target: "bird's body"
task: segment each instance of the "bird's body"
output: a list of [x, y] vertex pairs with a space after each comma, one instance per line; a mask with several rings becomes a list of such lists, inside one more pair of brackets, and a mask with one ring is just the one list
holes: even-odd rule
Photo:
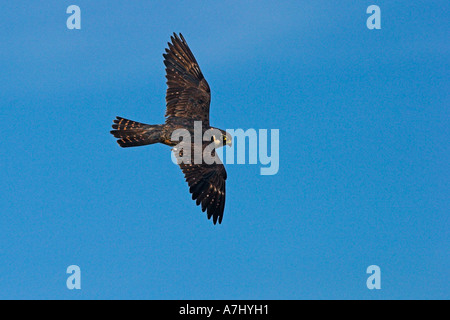
[[[194, 57], [182, 35], [175, 35], [171, 37], [172, 43], [168, 43], [169, 47], [164, 55], [165, 60], [167, 84], [166, 101], [166, 120], [164, 124], [150, 125], [118, 117], [114, 121], [112, 133], [121, 147], [130, 147], [148, 145], [156, 143], [161, 143], [173, 147], [179, 145], [180, 141], [173, 138], [173, 133], [180, 128], [190, 133], [191, 141], [182, 141], [185, 147], [191, 147], [191, 161], [184, 161], [179, 164], [189, 185], [193, 200], [196, 200], [197, 205], [201, 205], [203, 211], [207, 211], [208, 218], [212, 217], [214, 223], [222, 221], [225, 202], [225, 182], [227, 175], [224, 166], [216, 156], [215, 161], [212, 165], [205, 162], [197, 163], [193, 158], [201, 152], [212, 142], [208, 141], [201, 141], [201, 148], [194, 148], [194, 140], [196, 124], [200, 123], [202, 137], [209, 129], [216, 129], [217, 134], [213, 134], [214, 142], [219, 141], [215, 147], [221, 147], [227, 144], [231, 144], [231, 138], [225, 131], [209, 126], [210, 89]], [[174, 153], [178, 155], [179, 150], [173, 148]]]

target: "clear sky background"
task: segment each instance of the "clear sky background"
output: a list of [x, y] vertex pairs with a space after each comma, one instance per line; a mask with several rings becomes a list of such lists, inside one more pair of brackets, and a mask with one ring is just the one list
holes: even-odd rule
[[[0, 131], [2, 138], [0, 150], [0, 298], [115, 299], [388, 299], [449, 298], [449, 195], [449, 1], [191, 1], [54, 1], [3, 1], [0, 13]], [[212, 90], [211, 123], [223, 129], [280, 129], [280, 170], [275, 176], [260, 176], [260, 165], [228, 165], [227, 201], [222, 225], [213, 225], [191, 199], [180, 169], [170, 161], [170, 149], [163, 144], [122, 150], [109, 133], [112, 121], [117, 115], [152, 124], [164, 122], [166, 84], [162, 53], [172, 32], [183, 32]], [[66, 289], [66, 268], [73, 264], [81, 266], [82, 290]], [[66, 8], [73, 3], [81, 7], [81, 30], [66, 29]], [[381, 7], [382, 30], [368, 30], [366, 8], [373, 3]], [[366, 289], [366, 268], [371, 265], [381, 266], [381, 290]]]

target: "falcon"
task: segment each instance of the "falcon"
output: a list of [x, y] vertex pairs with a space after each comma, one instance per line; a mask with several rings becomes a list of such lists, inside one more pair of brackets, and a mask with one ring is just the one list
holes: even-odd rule
[[[207, 215], [208, 219], [212, 219], [214, 224], [222, 222], [225, 204], [225, 182], [227, 178], [227, 174], [223, 164], [215, 153], [215, 149], [232, 144], [232, 138], [226, 131], [209, 126], [209, 114], [211, 95], [209, 86], [203, 75], [195, 58], [181, 33], [178, 35], [174, 33], [163, 55], [167, 82], [165, 124], [150, 125], [130, 120], [120, 117], [115, 118], [111, 133], [117, 140], [119, 146], [125, 148], [161, 143], [173, 147], [172, 150], [178, 159], [183, 156], [183, 151], [188, 145], [192, 151], [187, 161], [177, 162], [183, 173], [193, 199]], [[172, 136], [175, 130], [184, 129], [194, 137], [194, 128], [201, 122], [202, 135], [209, 130], [213, 133], [210, 141], [202, 141], [199, 148], [194, 147], [194, 139], [179, 141]], [[211, 154], [215, 161], [205, 161], [202, 156], [200, 161], [194, 161], [197, 154], [204, 152], [208, 145], [214, 145]]]

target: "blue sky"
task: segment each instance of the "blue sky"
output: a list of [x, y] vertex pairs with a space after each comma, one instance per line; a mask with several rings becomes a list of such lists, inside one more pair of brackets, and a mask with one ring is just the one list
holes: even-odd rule
[[[0, 9], [0, 113], [2, 138], [0, 164], [0, 298], [18, 299], [396, 299], [449, 298], [449, 48], [449, 1], [230, 1], [218, 3], [209, 1], [9, 1]], [[169, 147], [158, 145], [121, 150], [109, 133], [113, 118], [117, 115], [152, 124], [163, 123], [166, 90], [162, 53], [172, 32], [183, 32], [212, 90], [211, 123], [218, 128], [280, 129], [280, 170], [275, 176], [260, 176], [260, 165], [228, 165], [227, 199], [223, 224], [214, 226], [191, 199], [181, 172], [170, 160]], [[66, 289], [66, 268], [73, 264], [81, 267], [82, 290]], [[66, 8], [73, 3], [81, 7], [81, 30], [66, 29]], [[368, 290], [366, 268], [372, 264], [381, 267], [382, 290]], [[381, 30], [368, 30], [366, 8], [374, 3], [381, 8]]]

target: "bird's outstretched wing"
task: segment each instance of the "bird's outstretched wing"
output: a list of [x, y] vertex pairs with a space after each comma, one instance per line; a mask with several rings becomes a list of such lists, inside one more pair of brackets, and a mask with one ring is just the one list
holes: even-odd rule
[[[196, 204], [201, 206], [203, 212], [207, 211], [208, 219], [213, 218], [213, 222], [215, 225], [217, 221], [221, 223], [225, 206], [226, 186], [227, 173], [223, 164], [217, 156], [215, 163], [211, 164], [201, 163], [203, 164], [194, 164], [194, 156], [192, 155], [191, 160], [187, 163], [183, 162], [179, 164], [180, 167], [190, 188], [190, 192], [193, 200], [196, 200]], [[176, 155], [179, 151], [174, 149], [173, 151]], [[192, 144], [192, 151], [194, 148]]]
[[197, 121], [202, 121], [204, 126], [209, 126], [210, 88], [202, 73], [194, 56], [188, 46], [184, 38], [181, 34], [177, 35], [175, 33], [171, 38], [172, 43], [167, 43], [169, 47], [163, 55], [165, 59], [164, 63], [166, 67], [166, 75], [168, 87], [166, 93], [166, 123], [169, 123], [176, 118], [182, 118]]

